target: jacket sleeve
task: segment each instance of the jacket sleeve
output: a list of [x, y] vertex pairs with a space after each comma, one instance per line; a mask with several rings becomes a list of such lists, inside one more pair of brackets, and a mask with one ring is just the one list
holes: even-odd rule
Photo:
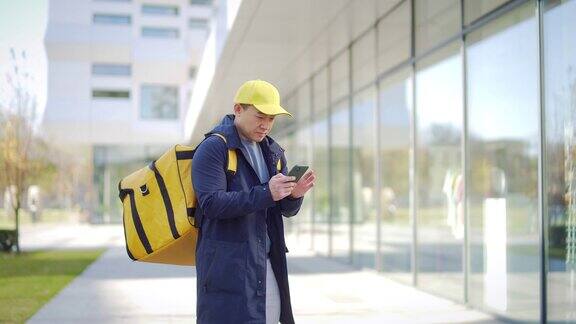
[[[296, 215], [299, 211], [303, 202], [304, 197], [294, 199], [288, 196], [280, 200], [280, 209], [282, 214], [286, 217], [291, 217]], [[284, 153], [281, 158], [282, 170], [280, 172], [287, 176], [288, 171], [287, 167], [287, 163]]]
[[227, 157], [227, 147], [223, 140], [215, 136], [212, 136], [204, 141], [197, 149], [194, 155], [192, 169], [192, 178], [193, 186], [199, 202], [199, 206], [203, 212], [204, 216], [210, 219], [228, 219], [243, 216], [259, 210], [274, 206], [275, 204], [267, 183], [253, 187], [247, 191], [237, 191], [227, 192], [227, 179], [226, 175]]

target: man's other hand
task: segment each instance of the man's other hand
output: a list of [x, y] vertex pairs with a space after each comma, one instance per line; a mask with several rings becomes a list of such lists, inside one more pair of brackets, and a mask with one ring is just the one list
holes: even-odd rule
[[298, 182], [294, 188], [291, 193], [291, 197], [294, 198], [299, 198], [304, 196], [314, 185], [316, 177], [314, 172], [312, 169], [303, 176], [301, 178]]

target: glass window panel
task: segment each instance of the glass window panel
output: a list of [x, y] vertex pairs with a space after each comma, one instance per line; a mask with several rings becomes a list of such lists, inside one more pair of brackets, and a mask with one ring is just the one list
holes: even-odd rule
[[412, 101], [412, 82], [410, 69], [406, 68], [382, 80], [379, 85], [379, 108], [380, 146], [379, 150], [381, 165], [380, 170], [381, 186], [380, 201], [382, 214], [381, 219], [381, 268], [388, 276], [406, 283], [412, 283], [412, 274], [411, 259], [413, 239], [410, 215], [410, 156], [411, 121]]
[[425, 289], [454, 300], [462, 300], [464, 289], [462, 259], [464, 231], [464, 184], [462, 170], [461, 138], [463, 119], [462, 62], [459, 43], [452, 43], [417, 64], [416, 85], [416, 123], [417, 127], [416, 168], [417, 198], [416, 204], [418, 245], [418, 285]]
[[[295, 117], [302, 122], [299, 122], [298, 139], [300, 147], [308, 152], [305, 154], [299, 154], [298, 161], [309, 166], [318, 174], [318, 169], [326, 174], [327, 170], [325, 164], [328, 158], [328, 133], [327, 122], [321, 121], [326, 119], [327, 100], [326, 99], [326, 68], [319, 73], [314, 77], [312, 82], [316, 88], [314, 95], [314, 109], [318, 110], [313, 121], [307, 119], [311, 117], [310, 111], [312, 108], [310, 104], [310, 85], [307, 81], [297, 92], [298, 100], [298, 107], [295, 113]], [[312, 243], [313, 226], [316, 203], [326, 204], [326, 201], [320, 202], [324, 197], [317, 202], [316, 189], [313, 189], [309, 199], [305, 199], [302, 208], [300, 220], [297, 225], [297, 234], [300, 241]], [[322, 214], [326, 212], [323, 207], [319, 209], [318, 218], [324, 217]], [[325, 188], [323, 188], [320, 195], [328, 195]], [[327, 179], [322, 179], [321, 186], [326, 184]], [[317, 142], [315, 138], [317, 133], [320, 136]]]
[[374, 81], [375, 77], [375, 32], [373, 29], [356, 41], [352, 47], [352, 75], [353, 89], [357, 90], [369, 83]]
[[154, 15], [161, 15], [176, 16], [179, 14], [179, 10], [177, 6], [173, 6], [155, 5], [144, 4], [143, 6], [142, 4], [142, 12], [143, 14]]
[[332, 106], [331, 123], [331, 158], [332, 176], [331, 182], [332, 192], [332, 237], [333, 257], [343, 262], [347, 263], [351, 262], [350, 257], [350, 241], [351, 231], [350, 224], [351, 210], [350, 195], [351, 191], [350, 168], [350, 133], [349, 100], [344, 100]]
[[142, 36], [144, 37], [155, 38], [178, 38], [179, 36], [179, 30], [174, 28], [170, 28], [148, 27], [142, 27]]
[[328, 119], [327, 112], [325, 109], [322, 113], [316, 114], [312, 126], [313, 158], [313, 163], [312, 167], [316, 174], [317, 178], [314, 188], [314, 196], [313, 233], [313, 249], [317, 252], [323, 255], [328, 255], [329, 249], [329, 241], [328, 226], [330, 207], [328, 180], [329, 176], [329, 165], [330, 163], [328, 153], [329, 146], [328, 131]]
[[390, 13], [379, 22], [377, 26], [378, 32], [378, 42], [377, 69], [378, 73], [383, 72], [410, 58], [411, 46], [411, 18], [410, 1], [404, 1], [400, 6]]
[[468, 208], [470, 228], [469, 251], [471, 266], [468, 289], [470, 302], [477, 307], [485, 308], [515, 320], [528, 321], [538, 321], [540, 317], [539, 252], [538, 170], [539, 134], [539, 88], [538, 27], [533, 3], [526, 3], [467, 36], [467, 84], [469, 156], [469, 185]]
[[333, 60], [330, 64], [330, 68], [331, 98], [331, 102], [335, 102], [338, 101], [349, 94], [349, 80], [350, 76], [349, 61], [349, 51], [345, 50]]
[[311, 248], [324, 255], [328, 255], [329, 249], [328, 219], [330, 210], [328, 181], [329, 171], [329, 163], [328, 150], [329, 146], [328, 131], [328, 112], [327, 69], [323, 68], [313, 79], [313, 104], [312, 108], [313, 116], [310, 125], [310, 132], [304, 132], [309, 137], [300, 139], [312, 143], [311, 156], [311, 166], [317, 175], [317, 179], [314, 190], [313, 196], [312, 213], [310, 221], [310, 230], [312, 234], [311, 241]]
[[464, 12], [465, 24], [469, 24], [475, 20], [490, 12], [500, 6], [509, 1], [510, 0], [464, 0]]
[[354, 96], [352, 108], [352, 175], [353, 209], [352, 213], [353, 225], [353, 263], [362, 267], [375, 268], [375, 263], [377, 223], [375, 206], [376, 152], [376, 95], [375, 87], [370, 87]]
[[205, 6], [212, 5], [213, 0], [190, 0], [190, 4], [193, 5], [200, 5]]
[[130, 91], [124, 90], [107, 90], [101, 89], [103, 90], [92, 90], [92, 97], [95, 98], [120, 99], [129, 99], [130, 97]]
[[94, 14], [93, 17], [93, 23], [98, 24], [124, 25], [130, 25], [131, 23], [131, 17], [126, 15], [101, 14]]
[[576, 1], [548, 1], [543, 15], [544, 33], [544, 64], [546, 145], [545, 168], [546, 186], [544, 190], [547, 197], [545, 211], [548, 222], [548, 239], [547, 312], [549, 322], [576, 322], [576, 40], [573, 35], [576, 28]]
[[198, 18], [190, 18], [188, 22], [188, 25], [190, 29], [208, 29], [209, 20], [208, 19]]
[[141, 88], [141, 109], [140, 116], [144, 119], [178, 119], [178, 87], [151, 85], [143, 85]]
[[416, 56], [435, 46], [452, 36], [456, 35], [461, 30], [460, 7], [460, 0], [415, 0], [416, 50]]
[[131, 66], [128, 64], [104, 64], [94, 63], [92, 66], [92, 75], [117, 76], [131, 76]]

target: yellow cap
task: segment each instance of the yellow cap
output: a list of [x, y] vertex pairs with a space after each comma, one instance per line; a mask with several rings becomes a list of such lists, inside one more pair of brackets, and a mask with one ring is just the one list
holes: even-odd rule
[[247, 104], [253, 105], [259, 111], [267, 115], [274, 115], [285, 114], [293, 117], [290, 113], [280, 106], [280, 98], [278, 90], [271, 84], [262, 80], [252, 80], [244, 83], [238, 90], [234, 99], [234, 103]]

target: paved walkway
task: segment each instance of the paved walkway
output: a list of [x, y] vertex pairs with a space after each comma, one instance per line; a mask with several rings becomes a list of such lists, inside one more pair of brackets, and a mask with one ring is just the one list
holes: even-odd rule
[[123, 246], [123, 230], [121, 225], [101, 225], [79, 224], [37, 223], [39, 224], [26, 224], [21, 226], [20, 233], [20, 245], [22, 250], [29, 251], [41, 249], [82, 249], [105, 248], [116, 246]]
[[[110, 248], [97, 260], [30, 319], [29, 323], [74, 323], [78, 322], [121, 323], [195, 322], [195, 289], [196, 281], [194, 268], [132, 262], [128, 259], [123, 244], [122, 228], [118, 226], [96, 227], [98, 242], [106, 242]], [[483, 323], [496, 322], [490, 316], [390, 280], [371, 271], [358, 270], [325, 258], [315, 256], [292, 241], [288, 260], [293, 308], [297, 323], [460, 323], [468, 322]], [[60, 229], [61, 234], [70, 232]]]

